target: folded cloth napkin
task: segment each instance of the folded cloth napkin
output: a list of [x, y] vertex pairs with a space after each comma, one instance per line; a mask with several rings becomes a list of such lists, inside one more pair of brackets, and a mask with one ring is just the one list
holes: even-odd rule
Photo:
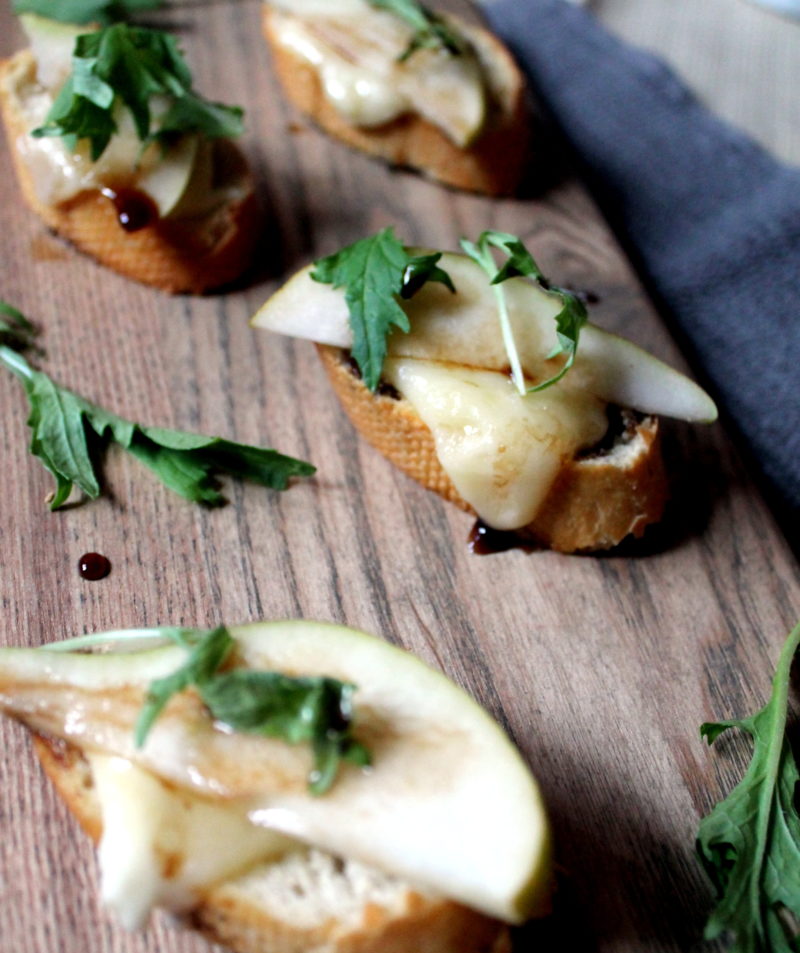
[[747, 137], [709, 113], [663, 62], [612, 37], [590, 13], [564, 0], [483, 0], [490, 27], [510, 45], [544, 104], [576, 152], [599, 203], [642, 274], [651, 291], [720, 404], [746, 441], [785, 529], [789, 538], [796, 535], [800, 516], [800, 169], [782, 165]]

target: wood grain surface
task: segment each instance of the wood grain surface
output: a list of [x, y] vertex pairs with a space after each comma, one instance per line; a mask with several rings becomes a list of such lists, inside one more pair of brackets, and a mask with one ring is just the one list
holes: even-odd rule
[[[53, 514], [44, 506], [51, 478], [27, 452], [26, 403], [16, 379], [0, 375], [3, 476], [0, 512], [2, 643], [35, 645], [88, 631], [163, 624], [198, 625], [293, 616], [336, 621], [370, 631], [413, 651], [465, 687], [507, 727], [541, 782], [553, 818], [562, 885], [557, 916], [521, 937], [517, 949], [659, 951], [722, 950], [700, 939], [712, 897], [692, 853], [698, 818], [739, 779], [748, 758], [748, 744], [735, 736], [709, 752], [697, 734], [704, 720], [750, 713], [764, 702], [782, 640], [800, 613], [800, 572], [721, 423], [707, 428], [668, 424], [668, 449], [674, 482], [669, 518], [642, 546], [597, 558], [514, 551], [481, 559], [467, 552], [470, 518], [409, 481], [358, 439], [332, 397], [311, 346], [250, 330], [247, 319], [282, 279], [312, 258], [391, 223], [409, 243], [447, 248], [489, 226], [519, 233], [556, 282], [597, 293], [594, 321], [635, 339], [678, 367], [684, 363], [588, 196], [566, 167], [529, 199], [493, 201], [451, 192], [409, 174], [390, 170], [329, 141], [286, 109], [258, 33], [259, 4], [253, 0], [185, 3], [157, 19], [177, 27], [200, 89], [248, 110], [244, 147], [257, 171], [265, 228], [255, 268], [237, 290], [203, 298], [170, 297], [106, 272], [48, 234], [17, 199], [7, 145], [0, 150], [0, 296], [24, 310], [42, 328], [43, 368], [62, 383], [130, 418], [271, 446], [315, 462], [319, 474], [282, 494], [231, 482], [225, 509], [205, 510], [172, 495], [132, 459], [110, 453], [103, 499]], [[94, 854], [43, 779], [22, 728], [3, 720], [0, 736], [0, 951], [8, 953], [200, 953], [210, 947], [158, 914], [143, 934], [126, 935], [99, 906]], [[113, 572], [100, 582], [83, 581], [75, 568], [82, 553], [95, 550], [110, 557]], [[22, 35], [5, 7], [0, 15], [1, 53], [23, 46]]]

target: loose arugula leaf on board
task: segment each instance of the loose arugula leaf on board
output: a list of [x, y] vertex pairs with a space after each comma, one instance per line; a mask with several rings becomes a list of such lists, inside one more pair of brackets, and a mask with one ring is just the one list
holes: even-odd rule
[[226, 629], [221, 627], [210, 632], [180, 632], [175, 640], [190, 650], [186, 662], [172, 673], [151, 683], [135, 729], [135, 741], [138, 748], [145, 743], [148, 733], [168, 702], [176, 694], [194, 686], [216, 721], [237, 732], [279, 738], [290, 744], [311, 743], [316, 766], [309, 777], [309, 788], [314, 795], [322, 794], [329, 789], [343, 760], [362, 766], [369, 764], [369, 752], [352, 737], [352, 696], [356, 686], [326, 677], [291, 677], [275, 672], [236, 668], [220, 671], [236, 644]]
[[46, 18], [72, 24], [83, 24], [96, 23], [104, 25], [126, 19], [138, 13], [157, 9], [162, 6], [162, 0], [13, 0], [12, 6], [15, 14], [34, 13]]
[[441, 282], [454, 291], [449, 275], [435, 265], [441, 255], [410, 256], [391, 228], [387, 228], [375, 235], [358, 241], [314, 263], [313, 280], [330, 284], [335, 288], [344, 288], [353, 338], [352, 355], [358, 366], [365, 384], [372, 391], [376, 390], [386, 354], [388, 336], [395, 327], [405, 332], [409, 330], [408, 318], [398, 302], [398, 297], [410, 297], [428, 281]]
[[404, 21], [413, 28], [414, 34], [407, 48], [400, 57], [401, 62], [406, 60], [418, 50], [427, 48], [444, 50], [453, 55], [460, 55], [464, 49], [464, 41], [444, 20], [415, 0], [367, 0], [374, 8], [388, 11]]
[[101, 495], [90, 437], [93, 433], [99, 440], [111, 439], [155, 472], [165, 485], [186, 499], [210, 505], [220, 505], [225, 502], [214, 474], [227, 472], [233, 476], [257, 482], [271, 489], [284, 490], [293, 476], [311, 476], [316, 470], [311, 464], [284, 455], [272, 449], [245, 445], [219, 438], [154, 427], [144, 427], [120, 417], [59, 386], [45, 373], [32, 368], [22, 356], [6, 345], [0, 343], [0, 363], [20, 378], [28, 397], [30, 412], [27, 422], [31, 430], [31, 451], [54, 477], [57, 485], [49, 508], [55, 510], [66, 502], [74, 486], [78, 486], [91, 500]]
[[[483, 268], [489, 277], [494, 288], [504, 345], [509, 359], [512, 379], [521, 395], [540, 391], [560, 381], [573, 365], [577, 352], [580, 330], [589, 318], [583, 301], [571, 292], [549, 285], [538, 266], [520, 239], [512, 234], [488, 230], [479, 235], [477, 244], [462, 238], [461, 246], [465, 253]], [[548, 355], [548, 360], [564, 353], [568, 357], [557, 374], [534, 386], [527, 387], [514, 339], [502, 285], [509, 277], [532, 277], [550, 294], [558, 298], [562, 307], [555, 317], [557, 343]], [[492, 251], [493, 247], [507, 256], [507, 261], [498, 269]]]
[[776, 670], [771, 698], [764, 708], [750, 718], [703, 724], [700, 730], [710, 745], [727, 729], [735, 727], [751, 735], [755, 746], [749, 768], [740, 784], [702, 820], [698, 831], [697, 850], [704, 868], [717, 891], [718, 901], [705, 928], [705, 938], [713, 939], [728, 931], [734, 935], [732, 953], [795, 953], [800, 947], [800, 822], [795, 800], [800, 773], [785, 733], [791, 664], [800, 642], [800, 622], [785, 642]]
[[34, 347], [36, 330], [33, 324], [16, 308], [0, 299], [0, 344], [4, 344], [11, 348], [22, 350]]
[[[144, 144], [154, 141], [164, 142], [178, 134], [197, 133], [207, 138], [232, 137], [242, 134], [242, 109], [207, 101], [193, 90], [191, 75], [174, 37], [161, 31], [118, 23], [77, 37], [73, 57], [73, 70], [53, 104], [43, 125], [33, 130], [32, 136], [62, 136], [71, 148], [84, 139], [89, 142], [91, 158], [95, 161], [101, 156], [117, 128], [115, 112], [119, 105], [126, 107], [132, 115], [138, 136]], [[170, 105], [154, 126], [150, 103], [153, 96], [168, 96]]]

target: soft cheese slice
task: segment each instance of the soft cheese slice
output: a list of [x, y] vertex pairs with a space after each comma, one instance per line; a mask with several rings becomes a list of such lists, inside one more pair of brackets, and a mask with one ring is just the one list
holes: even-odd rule
[[232, 627], [238, 662], [251, 668], [281, 671], [294, 675], [326, 675], [355, 684], [356, 736], [370, 749], [374, 764], [366, 771], [348, 765], [325, 796], [313, 797], [306, 786], [311, 759], [307, 745], [290, 746], [276, 739], [227, 732], [214, 725], [195, 693], [176, 695], [156, 722], [143, 749], [134, 748], [133, 729], [149, 682], [174, 672], [185, 660], [185, 650], [176, 645], [130, 653], [86, 654], [0, 648], [0, 707], [36, 729], [64, 738], [86, 751], [121, 756], [178, 788], [244, 806], [251, 822], [339, 856], [348, 857], [510, 922], [518, 922], [543, 909], [550, 887], [550, 837], [541, 798], [530, 772], [501, 728], [463, 690], [415, 658], [378, 639], [343, 627], [309, 622], [275, 622]]
[[409, 112], [415, 112], [438, 127], [459, 147], [466, 148], [482, 130], [487, 109], [485, 82], [480, 63], [467, 43], [458, 56], [441, 49], [421, 49], [405, 60], [401, 59], [413, 35], [411, 27], [393, 14], [375, 8], [363, 0], [323, 5], [280, 0], [270, 4], [276, 8], [274, 21], [276, 41], [317, 70], [326, 96], [341, 115], [353, 125], [368, 127], [379, 126]]
[[192, 908], [197, 902], [198, 891], [242, 873], [258, 863], [283, 856], [300, 845], [279, 833], [252, 825], [242, 807], [200, 798], [188, 791], [170, 787], [154, 775], [123, 758], [97, 753], [88, 756], [102, 817], [103, 833], [98, 849], [102, 899], [128, 930], [143, 927], [155, 906], [179, 913]]
[[409, 358], [391, 358], [386, 361], [383, 375], [411, 404], [433, 434], [440, 463], [460, 494], [489, 526], [503, 530], [518, 529], [533, 520], [565, 461], [572, 458], [580, 448], [594, 444], [604, 435], [608, 425], [604, 402], [582, 389], [568, 386], [547, 389], [521, 400], [507, 374]]

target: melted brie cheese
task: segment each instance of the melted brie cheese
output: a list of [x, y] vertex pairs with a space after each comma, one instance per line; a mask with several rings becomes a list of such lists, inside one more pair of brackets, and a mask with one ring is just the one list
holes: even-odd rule
[[381, 375], [407, 399], [433, 434], [439, 461], [460, 494], [489, 526], [503, 530], [518, 529], [533, 520], [565, 461], [571, 459], [579, 449], [597, 443], [608, 427], [604, 402], [583, 389], [571, 386], [568, 377], [554, 387], [521, 398], [506, 374], [445, 363], [407, 358], [387, 358]]
[[282, 857], [299, 845], [284, 835], [251, 824], [242, 806], [204, 800], [188, 792], [171, 787], [126, 759], [109, 755], [88, 755], [102, 814], [103, 834], [98, 848], [102, 898], [107, 907], [113, 910], [127, 929], [141, 928], [155, 905], [177, 913], [192, 908], [203, 888], [247, 871], [258, 863]]
[[410, 112], [417, 113], [438, 127], [459, 147], [466, 147], [480, 131], [485, 117], [486, 99], [482, 69], [475, 55], [467, 48], [457, 56], [436, 48], [419, 50], [406, 60], [401, 59], [413, 35], [411, 28], [395, 16], [371, 7], [362, 0], [350, 0], [346, 3], [320, 8], [290, 0], [272, 3], [281, 11], [273, 14], [274, 31], [278, 43], [317, 71], [326, 98], [346, 121], [355, 126], [369, 128], [380, 126]]

